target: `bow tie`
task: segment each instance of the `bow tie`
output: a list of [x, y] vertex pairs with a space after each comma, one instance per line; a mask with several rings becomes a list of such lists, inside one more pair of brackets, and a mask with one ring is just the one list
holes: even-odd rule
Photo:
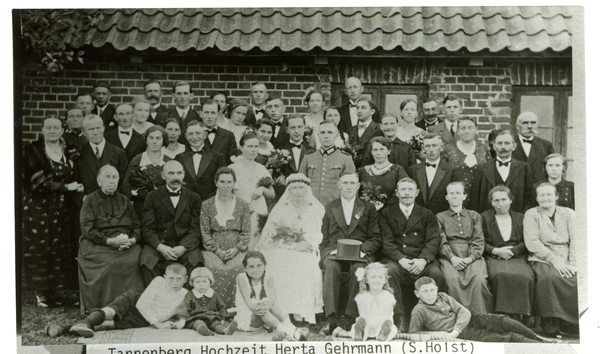
[[366, 123], [364, 124], [359, 123], [358, 126], [359, 129], [366, 129], [368, 125]]
[[504, 166], [508, 167], [511, 161], [503, 162], [499, 160], [497, 160], [497, 162], [499, 166], [500, 167]]
[[298, 144], [290, 143], [292, 144], [292, 148], [302, 149], [300, 148], [302, 148], [302, 144]]
[[273, 122], [275, 125], [281, 127], [283, 120], [282, 120], [278, 122]]
[[530, 140], [524, 139], [521, 140], [525, 143], [533, 144], [532, 143], [532, 141], [533, 139]]
[[426, 167], [431, 167], [436, 168], [437, 164], [434, 164], [426, 162]]
[[212, 128], [214, 129], [207, 130], [207, 134], [216, 134], [216, 128]]
[[264, 114], [263, 115], [263, 117], [266, 113], [267, 112], [263, 109], [257, 109], [259, 110], [255, 110], [255, 114], [260, 113]]
[[193, 150], [191, 151], [195, 154], [202, 155], [203, 153], [203, 149], [199, 149], [201, 150]]
[[130, 135], [130, 132], [128, 131], [119, 131], [120, 134]]
[[169, 192], [168, 192], [170, 197], [178, 197], [180, 196], [181, 190], [176, 191], [178, 192], [173, 192], [169, 190]]
[[357, 108], [357, 102], [356, 104], [351, 102], [350, 100], [349, 105], [349, 107], [352, 108]]

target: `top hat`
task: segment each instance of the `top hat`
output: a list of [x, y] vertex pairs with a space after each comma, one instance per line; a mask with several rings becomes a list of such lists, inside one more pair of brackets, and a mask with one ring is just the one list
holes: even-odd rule
[[339, 239], [337, 242], [337, 254], [330, 259], [337, 260], [348, 261], [367, 262], [367, 260], [360, 257], [361, 248], [362, 242], [357, 240], [349, 239]]

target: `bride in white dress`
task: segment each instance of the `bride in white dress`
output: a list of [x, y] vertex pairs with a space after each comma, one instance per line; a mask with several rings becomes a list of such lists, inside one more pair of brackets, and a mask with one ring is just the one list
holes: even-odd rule
[[313, 196], [310, 186], [310, 180], [302, 174], [292, 174], [286, 179], [287, 189], [270, 214], [257, 245], [256, 249], [263, 253], [269, 265], [277, 292], [278, 304], [284, 313], [293, 314], [296, 320], [304, 320], [310, 323], [315, 323], [315, 314], [322, 312], [322, 275], [319, 265], [318, 247], [322, 240], [321, 226], [325, 211], [323, 205]]

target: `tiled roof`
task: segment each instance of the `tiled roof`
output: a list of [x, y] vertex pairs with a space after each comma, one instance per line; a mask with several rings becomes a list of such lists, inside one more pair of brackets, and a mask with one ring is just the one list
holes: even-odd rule
[[401, 48], [405, 51], [411, 51], [421, 48], [430, 52], [442, 49], [457, 51], [463, 48], [473, 52], [485, 50], [496, 52], [503, 50], [518, 51], [527, 49], [536, 52], [546, 50], [561, 51], [572, 46], [573, 9], [567, 7], [403, 7], [399, 8], [273, 8], [213, 9], [146, 9], [102, 10], [102, 18], [98, 25], [87, 32], [80, 41], [71, 44], [77, 47], [88, 45], [99, 47], [109, 44], [120, 50], [131, 48], [141, 51], [152, 48], [160, 51], [175, 50], [180, 51], [214, 49], [225, 51], [236, 49], [247, 51], [257, 48], [266, 53], [277, 48], [282, 51], [321, 49], [328, 52], [337, 48], [348, 51], [358, 48], [368, 51], [377, 49], [390, 50]]

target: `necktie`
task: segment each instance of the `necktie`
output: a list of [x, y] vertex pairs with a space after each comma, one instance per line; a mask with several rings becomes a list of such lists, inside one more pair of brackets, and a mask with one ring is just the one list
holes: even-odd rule
[[130, 135], [130, 132], [128, 131], [119, 131], [120, 134]]
[[533, 144], [532, 143], [532, 138], [531, 140], [523, 139], [521, 140], [525, 143]]
[[437, 164], [434, 164], [426, 162], [426, 167], [431, 167], [436, 168]]
[[171, 192], [169, 189], [169, 196], [172, 197], [176, 197], [180, 196], [180, 194], [181, 190], [180, 190], [176, 192]]
[[508, 167], [510, 162], [511, 161], [503, 162], [499, 160], [497, 160], [499, 167], [505, 166]]
[[101, 156], [100, 151], [98, 146], [96, 146], [96, 149], [95, 154], [98, 162], [100, 162], [101, 158]]
[[455, 134], [454, 124], [451, 124], [451, 128], [450, 131], [452, 136], [453, 136], [454, 138]]

